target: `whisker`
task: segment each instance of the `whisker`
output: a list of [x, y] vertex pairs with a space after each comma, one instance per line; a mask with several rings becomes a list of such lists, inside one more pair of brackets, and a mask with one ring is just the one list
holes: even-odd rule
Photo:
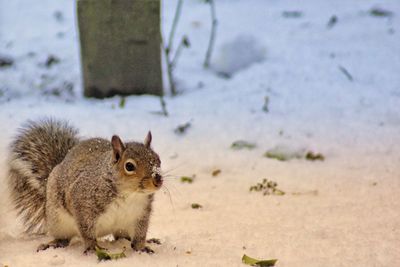
[[170, 191], [167, 186], [163, 186], [163, 188], [162, 186], [163, 192], [167, 193], [168, 197], [169, 197], [170, 203], [175, 213], [175, 208], [171, 195]]
[[166, 174], [170, 173], [170, 172], [182, 167], [182, 166], [186, 164], [188, 162], [183, 162], [174, 167], [170, 168], [166, 170], [161, 171], [163, 172], [161, 173]]
[[175, 196], [182, 196], [181, 192], [177, 189], [173, 183], [170, 183], [171, 180], [167, 180], [165, 184], [164, 182], [164, 186], [169, 187], [167, 188], [170, 192], [174, 193]]
[[165, 179], [165, 178], [168, 179], [172, 179], [170, 178], [174, 179], [178, 179], [183, 176], [171, 175], [167, 175], [162, 177]]

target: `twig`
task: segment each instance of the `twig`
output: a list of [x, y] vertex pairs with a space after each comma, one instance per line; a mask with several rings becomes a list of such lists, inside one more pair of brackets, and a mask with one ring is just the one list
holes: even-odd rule
[[168, 112], [166, 107], [166, 103], [163, 96], [160, 96], [160, 101], [162, 110], [162, 114], [166, 117], [168, 116]]
[[171, 61], [169, 57], [169, 53], [167, 52], [167, 48], [164, 48], [163, 50], [165, 55], [167, 68], [167, 72], [169, 84], [170, 90], [172, 95], [175, 96], [177, 93], [174, 79], [173, 74], [173, 70]]
[[181, 51], [183, 47], [183, 43], [181, 42], [178, 46], [176, 50], [175, 54], [170, 65], [171, 65], [171, 69], [174, 69], [177, 63], [177, 59], [179, 58]]
[[338, 67], [341, 72], [347, 77], [349, 81], [353, 81], [353, 76], [349, 73], [347, 69], [342, 66], [339, 65]]
[[263, 111], [267, 113], [269, 112], [269, 98], [270, 97], [266, 96], [264, 98], [264, 104], [262, 108]]
[[178, 1], [174, 17], [172, 26], [171, 31], [169, 36], [168, 45], [166, 48], [167, 50], [167, 54], [171, 53], [173, 41], [175, 33], [180, 16], [183, 2], [183, 0], [178, 0]]
[[173, 63], [171, 60], [170, 56], [172, 49], [173, 41], [178, 22], [180, 17], [183, 1], [184, 0], [178, 0], [178, 1], [175, 13], [171, 30], [169, 37], [167, 46], [163, 46], [166, 60], [167, 68], [168, 79], [170, 87], [171, 92], [172, 96], [177, 95], [176, 87], [173, 75]]
[[171, 63], [171, 68], [174, 69], [177, 63], [179, 57], [184, 46], [185, 47], [190, 47], [190, 43], [187, 37], [185, 36], [183, 36], [181, 42], [179, 44]]
[[216, 17], [215, 4], [214, 0], [208, 0], [209, 4], [210, 4], [211, 12], [212, 24], [211, 31], [208, 48], [206, 54], [203, 66], [204, 68], [208, 68], [210, 64], [210, 60], [215, 41], [216, 31], [218, 22]]

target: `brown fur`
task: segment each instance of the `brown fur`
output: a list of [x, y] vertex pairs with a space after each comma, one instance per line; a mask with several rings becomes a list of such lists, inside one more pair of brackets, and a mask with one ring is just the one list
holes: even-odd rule
[[[40, 247], [44, 248], [67, 245], [69, 240], [75, 235], [79, 235], [84, 239], [86, 251], [94, 248], [98, 234], [102, 227], [111, 234], [124, 233], [124, 237], [129, 237], [132, 241], [132, 248], [136, 250], [145, 249], [145, 242], [152, 205], [154, 191], [158, 190], [162, 184], [162, 179], [159, 173], [160, 160], [157, 154], [150, 148], [151, 134], [147, 136], [144, 143], [131, 142], [124, 144], [118, 136], [113, 136], [111, 142], [100, 138], [96, 138], [80, 141], [76, 136], [76, 131], [66, 124], [50, 120], [42, 122], [32, 123], [23, 129], [11, 146], [11, 155], [9, 177], [14, 202], [22, 215], [28, 230], [39, 229], [47, 232], [54, 237], [55, 241]], [[125, 205], [135, 205], [133, 214], [126, 214], [126, 221], [135, 223], [123, 229], [112, 229], [107, 225], [101, 224], [100, 216], [121, 216], [118, 210], [119, 204], [124, 205], [125, 201], [131, 201], [137, 196], [139, 201]], [[133, 164], [134, 170], [130, 171], [126, 168], [128, 162]], [[133, 236], [126, 236], [129, 232]]]
[[25, 226], [25, 231], [29, 233], [44, 233], [45, 229], [45, 219], [46, 185], [48, 176], [54, 167], [61, 162], [70, 149], [78, 143], [77, 132], [74, 128], [69, 126], [64, 122], [56, 121], [51, 119], [47, 119], [37, 122], [29, 121], [20, 129], [18, 134], [15, 138], [10, 147], [9, 168], [9, 185], [13, 201], [18, 212], [22, 219]]

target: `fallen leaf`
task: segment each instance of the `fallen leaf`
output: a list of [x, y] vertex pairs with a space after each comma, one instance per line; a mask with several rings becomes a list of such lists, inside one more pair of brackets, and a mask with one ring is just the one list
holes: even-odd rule
[[3, 56], [0, 56], [0, 68], [5, 67], [9, 67], [13, 65], [14, 64], [14, 60], [12, 58]]
[[191, 205], [192, 209], [197, 209], [202, 208], [202, 205], [201, 205], [197, 203], [192, 203]]
[[212, 174], [213, 177], [218, 176], [221, 172], [221, 170], [219, 169], [217, 169], [213, 171]]
[[181, 182], [184, 183], [193, 183], [194, 177], [184, 176], [181, 177]]
[[256, 144], [241, 140], [239, 140], [232, 143], [231, 148], [235, 150], [248, 149], [250, 150], [255, 148], [256, 146]]
[[336, 15], [332, 15], [334, 16], [331, 16], [327, 24], [327, 28], [329, 29], [334, 27], [338, 21], [338, 17]]
[[125, 107], [126, 102], [126, 98], [125, 97], [121, 97], [120, 99], [119, 106], [121, 109]]
[[260, 260], [253, 258], [250, 257], [245, 254], [244, 254], [242, 258], [242, 262], [248, 265], [255, 266], [265, 267], [274, 266], [277, 261], [277, 259], [264, 260]]
[[50, 68], [52, 65], [57, 64], [60, 62], [60, 59], [57, 57], [53, 55], [49, 55], [45, 63], [45, 66], [48, 68]]
[[264, 154], [264, 158], [265, 157], [278, 160], [281, 161], [286, 161], [291, 158], [289, 158], [283, 154], [270, 151], [268, 151]]
[[285, 195], [285, 192], [279, 189], [274, 188], [273, 190], [272, 188], [272, 193], [273, 195], [277, 195], [281, 196]]
[[101, 248], [97, 246], [95, 247], [95, 251], [99, 261], [114, 260], [120, 259], [126, 257], [126, 256], [123, 250], [121, 253], [110, 253], [106, 251], [107, 250]]
[[372, 8], [369, 10], [369, 14], [373, 16], [380, 17], [389, 17], [393, 15], [393, 12], [381, 8], [375, 7], [376, 8]]
[[285, 192], [277, 188], [278, 184], [276, 182], [267, 180], [268, 179], [263, 179], [263, 181], [262, 182], [250, 187], [249, 190], [250, 191], [263, 192], [263, 195], [278, 195], [280, 196], [285, 195]]
[[181, 135], [185, 133], [186, 133], [187, 130], [191, 127], [191, 123], [189, 122], [182, 124], [177, 126], [174, 131], [176, 134]]
[[296, 149], [289, 147], [281, 145], [280, 145], [268, 150], [264, 153], [264, 157], [275, 159], [281, 161], [287, 161], [293, 159], [298, 159], [303, 158], [305, 153], [303, 149]]
[[324, 161], [325, 157], [321, 154], [320, 153], [316, 153], [316, 154], [311, 151], [309, 151], [305, 156], [305, 158], [306, 160], [315, 161], [317, 160]]
[[300, 11], [283, 11], [282, 14], [283, 17], [288, 18], [299, 18], [303, 16], [303, 13]]
[[190, 48], [191, 44], [189, 38], [185, 35], [184, 37], [183, 35], [182, 42], [182, 43], [185, 47]]
[[61, 11], [57, 10], [58, 11], [55, 11], [53, 15], [55, 19], [59, 22], [62, 22], [64, 19], [63, 13]]
[[317, 191], [319, 190], [309, 190], [311, 191], [297, 192], [292, 192], [291, 194], [295, 196], [308, 195], [310, 195], [317, 196], [319, 192]]

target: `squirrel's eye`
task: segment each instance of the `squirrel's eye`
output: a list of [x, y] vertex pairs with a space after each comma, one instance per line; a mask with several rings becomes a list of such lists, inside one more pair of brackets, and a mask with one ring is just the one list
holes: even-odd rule
[[129, 159], [125, 164], [125, 170], [127, 174], [131, 174], [136, 170], [136, 166], [133, 160]]

